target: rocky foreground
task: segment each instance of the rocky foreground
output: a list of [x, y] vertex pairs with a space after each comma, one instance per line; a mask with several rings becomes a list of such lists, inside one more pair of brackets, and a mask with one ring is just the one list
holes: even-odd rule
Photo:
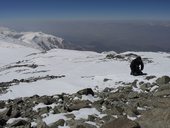
[[[170, 128], [170, 77], [166, 76], [162, 76], [161, 78], [155, 78], [155, 76], [148, 76], [144, 79], [149, 82], [145, 82], [136, 80], [131, 83], [125, 83], [121, 81], [116, 84], [123, 85], [116, 88], [106, 88], [102, 91], [93, 90], [89, 88], [81, 90], [74, 94], [67, 94], [63, 93], [59, 95], [47, 96], [40, 96], [36, 95], [29, 97], [20, 98], [12, 100], [4, 101], [0, 101], [0, 127], [3, 128], [57, 128], [61, 127], [80, 128], [141, 128]], [[104, 79], [105, 83], [110, 79]], [[48, 121], [51, 117], [52, 122]], [[83, 112], [84, 116], [80, 116]], [[150, 82], [151, 79], [155, 82]]]

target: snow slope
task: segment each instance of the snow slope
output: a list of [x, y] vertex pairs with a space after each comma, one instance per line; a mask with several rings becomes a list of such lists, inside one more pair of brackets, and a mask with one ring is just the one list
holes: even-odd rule
[[[49, 80], [40, 80], [35, 82], [29, 83], [21, 83], [18, 85], [11, 86], [8, 90], [9, 90], [6, 94], [0, 95], [0, 100], [12, 99], [16, 98], [21, 97], [31, 96], [37, 94], [41, 96], [44, 95], [50, 95], [59, 94], [63, 92], [68, 93], [73, 93], [81, 89], [89, 87], [93, 89], [101, 90], [107, 87], [113, 87], [115, 88], [121, 85], [115, 83], [120, 81], [127, 82], [132, 82], [136, 79], [142, 81], [146, 81], [144, 76], [139, 76], [135, 77], [130, 75], [129, 61], [125, 61], [110, 59], [106, 59], [107, 53], [100, 53], [84, 51], [79, 51], [59, 49], [54, 49], [47, 52], [43, 53], [32, 54], [23, 58], [18, 59], [21, 61], [20, 65], [22, 64], [24, 65], [35, 64], [39, 66], [37, 68], [21, 67], [17, 67], [9, 69], [5, 69], [5, 66], [1, 67], [0, 74], [1, 77], [0, 82], [5, 82], [10, 81], [14, 79], [27, 79], [31, 77], [36, 77], [50, 75], [65, 75], [65, 77], [57, 79]], [[141, 52], [126, 52], [121, 55], [132, 53], [142, 56], [142, 58], [147, 58], [153, 62], [151, 63], [145, 63], [145, 67], [144, 72], [146, 72], [150, 75], [154, 75], [158, 77], [164, 75], [170, 75], [170, 72], [168, 71], [170, 63], [170, 54], [168, 53]], [[104, 79], [110, 79], [105, 82]], [[15, 63], [10, 65], [17, 65]]]
[[[115, 88], [120, 85], [115, 83], [122, 81], [125, 82], [131, 82], [137, 79], [141, 81], [145, 81], [145, 76], [141, 76], [135, 77], [130, 75], [130, 70], [129, 66], [130, 62], [128, 60], [114, 59], [107, 59], [106, 56], [108, 54], [116, 54], [115, 52], [97, 53], [95, 52], [57, 49], [49, 50], [49, 49], [56, 48], [63, 48], [63, 39], [53, 36], [49, 35], [39, 32], [27, 32], [19, 33], [10, 30], [6, 28], [0, 28], [0, 82], [8, 82], [14, 79], [19, 79], [17, 80], [33, 78], [42, 77], [49, 75], [57, 76], [64, 75], [66, 76], [59, 79], [45, 80], [39, 80], [35, 82], [27, 83], [21, 83], [18, 85], [10, 86], [7, 93], [0, 95], [0, 99], [4, 100], [35, 95], [35, 94], [42, 95], [49, 95], [58, 94], [63, 92], [68, 93], [72, 93], [84, 88], [90, 87], [91, 88], [101, 90], [107, 87], [113, 87]], [[126, 52], [119, 55], [135, 54], [139, 55], [143, 58], [147, 59], [152, 63], [145, 62], [145, 67], [144, 72], [148, 73], [148, 75], [154, 75], [158, 77], [165, 75], [170, 75], [170, 73], [168, 70], [170, 63], [170, 54], [166, 53], [156, 52], [158, 53], [150, 52]], [[31, 65], [37, 65], [38, 67], [33, 68], [29, 67]], [[45, 49], [50, 51], [44, 52], [40, 52], [40, 50], [45, 50]]]
[[28, 47], [20, 45], [14, 42], [11, 43], [11, 41], [15, 41], [13, 40], [9, 40], [8, 38], [4, 38], [4, 37], [0, 35], [0, 66], [6, 65], [11, 63], [14, 62], [15, 62], [21, 59], [21, 60], [25, 58], [25, 56], [31, 53], [38, 52], [40, 51], [29, 47]]

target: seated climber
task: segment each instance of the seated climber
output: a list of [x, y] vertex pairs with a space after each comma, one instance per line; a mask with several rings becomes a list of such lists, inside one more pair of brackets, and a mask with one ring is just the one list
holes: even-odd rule
[[131, 75], [137, 76], [140, 75], [146, 75], [146, 73], [143, 73], [142, 70], [144, 69], [144, 65], [142, 60], [140, 56], [137, 57], [137, 58], [132, 61], [130, 65], [131, 71]]

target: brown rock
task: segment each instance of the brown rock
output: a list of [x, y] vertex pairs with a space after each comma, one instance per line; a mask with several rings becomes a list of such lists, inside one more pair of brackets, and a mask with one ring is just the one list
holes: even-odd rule
[[89, 101], [82, 101], [78, 100], [76, 101], [75, 101], [71, 104], [68, 106], [67, 111], [72, 112], [70, 111], [78, 110], [84, 108], [91, 108], [90, 103]]
[[108, 123], [104, 124], [101, 128], [140, 128], [139, 124], [137, 122], [130, 120], [126, 118], [118, 118]]
[[142, 128], [170, 128], [170, 109], [168, 108], [155, 108], [146, 112], [138, 119], [137, 120]]
[[38, 121], [37, 128], [49, 128], [49, 127], [45, 122], [41, 121], [39, 123]]
[[163, 76], [159, 78], [156, 80], [156, 83], [160, 85], [169, 83], [170, 81], [170, 77], [168, 76]]
[[12, 124], [11, 123], [9, 127], [18, 127], [21, 126], [19, 127], [31, 128], [31, 123], [27, 121], [23, 120], [18, 120], [14, 121]]

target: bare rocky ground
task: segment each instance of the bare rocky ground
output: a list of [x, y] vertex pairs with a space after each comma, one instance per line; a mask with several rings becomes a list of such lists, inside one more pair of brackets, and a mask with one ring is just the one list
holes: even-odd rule
[[6, 82], [0, 82], [0, 94], [3, 94], [7, 92], [7, 90], [10, 86], [19, 85], [21, 83], [30, 83], [35, 82], [41, 80], [47, 80], [58, 79], [66, 76], [64, 75], [57, 76], [51, 75], [47, 75], [45, 76], [32, 77], [25, 79], [21, 79], [17, 80], [19, 79], [14, 79], [10, 81]]
[[[123, 85], [117, 88], [106, 88], [102, 91], [95, 91], [90, 88], [85, 89], [81, 90], [76, 93], [72, 94], [66, 94], [64, 93], [51, 96], [41, 96], [35, 95], [31, 97], [27, 97], [4, 101], [0, 101], [0, 127], [3, 128], [58, 128], [61, 126], [67, 126], [71, 128], [135, 128], [170, 128], [170, 76], [162, 76], [161, 78], [157, 78], [153, 83], [145, 82], [136, 80], [131, 83], [118, 82]], [[97, 110], [100, 114], [99, 115], [93, 114], [88, 116], [88, 118], [83, 118], [77, 119], [75, 114], [72, 112], [80, 110], [84, 108], [93, 108]], [[67, 119], [58, 119], [54, 122], [47, 125], [43, 120], [51, 114], [55, 115], [62, 113]], [[155, 79], [155, 76], [147, 76], [145, 80]], [[85, 96], [91, 96], [93, 100], [82, 98]], [[43, 104], [43, 106], [35, 109], [39, 104]], [[51, 78], [50, 76], [47, 77]]]

